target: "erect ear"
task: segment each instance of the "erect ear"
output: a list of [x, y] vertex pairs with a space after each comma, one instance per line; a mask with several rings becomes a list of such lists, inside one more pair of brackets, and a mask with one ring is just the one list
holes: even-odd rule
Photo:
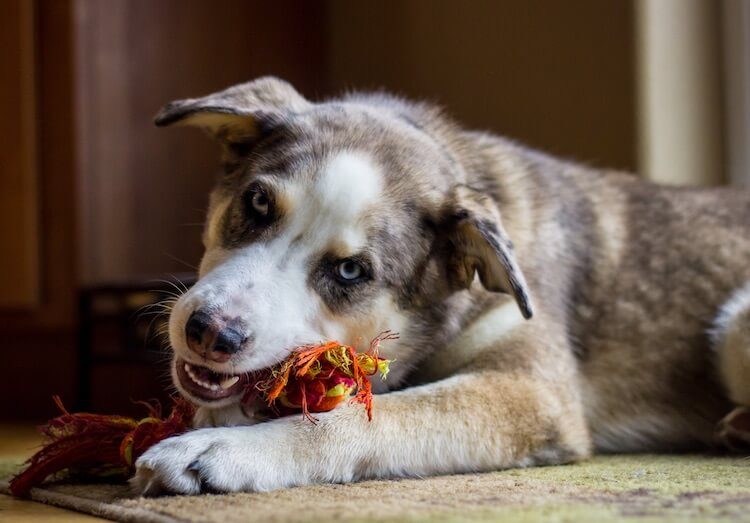
[[524, 277], [515, 258], [512, 242], [503, 228], [499, 211], [495, 203], [490, 197], [464, 185], [459, 185], [454, 188], [444, 210], [444, 215], [448, 227], [449, 261], [448, 273], [455, 288], [469, 288], [477, 272], [482, 285], [489, 291], [509, 293], [513, 296], [523, 316], [528, 320], [533, 314], [529, 291]]
[[263, 77], [256, 80], [231, 87], [225, 90], [202, 97], [173, 101], [164, 106], [155, 117], [156, 126], [184, 125], [202, 128], [211, 136], [224, 145], [228, 151], [242, 151], [261, 135], [264, 127], [275, 120], [282, 119], [285, 114], [304, 111], [311, 104], [288, 83], [275, 77]]

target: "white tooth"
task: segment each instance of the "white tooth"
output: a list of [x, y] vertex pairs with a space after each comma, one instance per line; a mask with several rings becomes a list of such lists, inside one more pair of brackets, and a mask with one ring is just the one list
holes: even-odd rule
[[240, 376], [232, 376], [221, 381], [220, 383], [220, 387], [225, 390], [230, 388], [234, 385], [240, 380]]
[[212, 383], [200, 380], [194, 371], [193, 366], [185, 362], [184, 368], [189, 377], [194, 383], [206, 389], [213, 391], [218, 391], [224, 389], [228, 389], [239, 381], [239, 376], [235, 376], [224, 379], [220, 384]]
[[188, 374], [192, 381], [197, 384], [205, 388], [210, 388], [210, 384], [209, 384], [198, 379], [192, 371], [188, 371]]

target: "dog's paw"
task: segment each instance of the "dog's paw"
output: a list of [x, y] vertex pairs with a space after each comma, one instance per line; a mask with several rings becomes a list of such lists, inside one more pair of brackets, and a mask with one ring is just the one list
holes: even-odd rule
[[737, 452], [746, 453], [750, 451], [750, 407], [737, 407], [733, 411], [720, 421], [716, 431], [716, 435], [719, 442], [730, 451]]
[[162, 441], [145, 452], [136, 462], [136, 473], [131, 482], [133, 489], [140, 495], [177, 494], [198, 494], [204, 492], [264, 491], [310, 483], [310, 472], [295, 457], [295, 435], [289, 422], [277, 421], [249, 427], [217, 428], [201, 429]]

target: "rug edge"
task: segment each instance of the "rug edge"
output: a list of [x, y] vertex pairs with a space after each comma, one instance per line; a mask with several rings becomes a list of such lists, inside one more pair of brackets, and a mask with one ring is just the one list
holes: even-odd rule
[[[109, 519], [113, 521], [155, 523], [175, 523], [181, 521], [172, 517], [155, 512], [138, 508], [132, 508], [61, 493], [39, 487], [31, 488], [29, 497], [25, 499], [75, 511], [81, 513]], [[9, 481], [0, 479], [0, 493], [12, 496], [9, 487]]]

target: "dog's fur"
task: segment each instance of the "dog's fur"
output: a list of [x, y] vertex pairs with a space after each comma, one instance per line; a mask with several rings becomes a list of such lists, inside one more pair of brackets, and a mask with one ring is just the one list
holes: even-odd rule
[[[156, 118], [159, 125], [178, 123], [202, 127], [223, 144], [223, 173], [211, 198], [204, 238], [206, 250], [197, 284], [178, 301], [170, 318], [170, 338], [176, 357], [226, 373], [245, 374], [281, 361], [295, 345], [332, 339], [353, 343], [388, 329], [400, 332], [401, 340], [382, 346], [386, 356], [397, 360], [384, 392], [376, 396], [372, 423], [359, 405], [344, 405], [320, 416], [317, 425], [296, 416], [260, 423], [238, 407], [238, 397], [201, 404], [199, 425], [253, 425], [202, 429], [157, 444], [139, 459], [134, 485], [142, 493], [263, 490], [321, 482], [346, 482], [366, 478], [479, 471], [580, 460], [595, 451], [638, 451], [706, 447], [716, 444], [715, 426], [737, 404], [750, 404], [750, 286], [750, 194], [734, 189], [681, 189], [661, 187], [623, 173], [595, 170], [547, 156], [493, 135], [462, 130], [433, 107], [382, 95], [353, 95], [321, 103], [310, 103], [281, 79], [264, 78], [207, 97], [169, 103]], [[206, 362], [188, 348], [184, 334], [187, 317], [199, 308], [239, 325], [248, 341], [227, 363]], [[260, 183], [273, 201], [275, 215], [266, 223], [248, 217], [246, 191]], [[362, 263], [370, 279], [344, 286], [331, 275], [338, 260], [352, 257]]]

